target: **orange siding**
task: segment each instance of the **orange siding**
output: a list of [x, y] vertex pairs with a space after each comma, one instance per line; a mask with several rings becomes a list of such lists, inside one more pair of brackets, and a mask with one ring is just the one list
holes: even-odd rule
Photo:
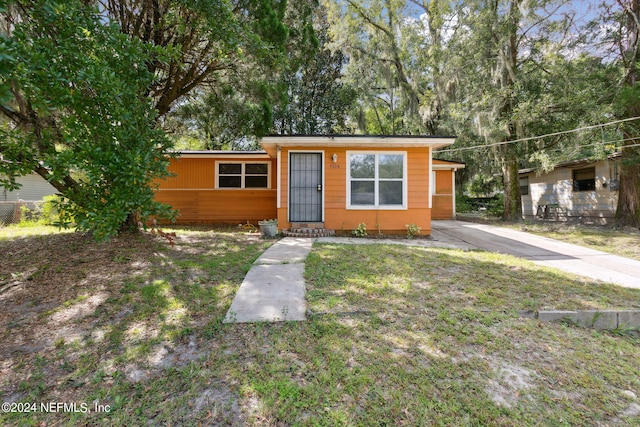
[[452, 178], [453, 170], [436, 170], [435, 173], [436, 177], [435, 188], [435, 193], [433, 197], [432, 210], [432, 219], [441, 220], [454, 218], [453, 205], [453, 201], [455, 196], [453, 193], [453, 185]]
[[207, 188], [212, 190], [215, 186], [215, 165], [216, 159], [210, 158], [191, 158], [179, 159], [170, 159], [169, 171], [175, 175], [161, 182], [160, 189], [202, 189]]
[[[370, 233], [376, 233], [379, 225], [381, 232], [406, 234], [406, 224], [417, 224], [422, 230], [422, 234], [431, 234], [431, 214], [428, 205], [429, 176], [428, 171], [429, 152], [427, 148], [405, 148], [378, 150], [371, 150], [372, 152], [389, 151], [398, 151], [407, 152], [408, 194], [407, 210], [367, 209], [346, 209], [347, 202], [346, 198], [347, 184], [346, 180], [347, 174], [346, 152], [368, 151], [364, 148], [357, 148], [319, 147], [313, 148], [305, 147], [298, 150], [294, 147], [283, 148], [281, 158], [282, 163], [281, 174], [281, 207], [278, 211], [278, 228], [283, 229], [289, 228], [288, 217], [288, 159], [290, 151], [305, 151], [324, 152], [324, 222], [326, 228], [347, 232], [353, 230], [360, 223], [366, 223]], [[337, 163], [332, 161], [333, 154], [338, 154]]]
[[[191, 158], [171, 159], [169, 170], [176, 175], [161, 182], [156, 194], [156, 200], [168, 204], [180, 212], [176, 222], [184, 224], [246, 223], [248, 221], [253, 223], [265, 219], [275, 218], [277, 214], [276, 209], [276, 173], [275, 160], [249, 158], [245, 159], [217, 157], [207, 158]], [[266, 161], [271, 163], [270, 178], [270, 189], [215, 189], [215, 167], [216, 161], [241, 162], [262, 162]]]
[[446, 220], [454, 218], [453, 212], [452, 195], [434, 195], [433, 199], [432, 210], [432, 219], [437, 220]]
[[[370, 233], [375, 233], [378, 229], [386, 233], [406, 233], [406, 225], [416, 223], [426, 235], [431, 233], [431, 218], [444, 219], [453, 217], [451, 193], [451, 171], [436, 171], [436, 194], [433, 199], [433, 213], [429, 206], [429, 175], [428, 171], [429, 153], [428, 148], [402, 148], [371, 151], [401, 151], [407, 153], [407, 202], [408, 210], [367, 209], [347, 209], [347, 166], [346, 151], [368, 151], [361, 148], [348, 148], [305, 147], [299, 150], [284, 147], [281, 153], [281, 207], [277, 209], [276, 200], [277, 172], [276, 159], [266, 160], [271, 162], [270, 189], [249, 189], [245, 190], [215, 189], [215, 161], [242, 162], [264, 162], [263, 158], [233, 158], [218, 154], [203, 158], [191, 158], [171, 159], [170, 171], [177, 175], [161, 182], [155, 199], [168, 204], [180, 211], [178, 223], [233, 223], [256, 222], [263, 219], [278, 217], [280, 230], [288, 228], [288, 190], [289, 184], [288, 165], [289, 151], [324, 152], [324, 220], [326, 228], [347, 232], [357, 227], [359, 223], [366, 223]], [[335, 164], [331, 158], [334, 153], [339, 157]]]
[[435, 194], [444, 194], [451, 195], [453, 191], [452, 184], [452, 170], [436, 170], [436, 181]]
[[156, 194], [156, 200], [170, 205], [175, 209], [179, 210], [178, 223], [187, 224], [244, 223], [248, 221], [255, 224], [259, 220], [276, 218], [276, 190], [159, 190]]

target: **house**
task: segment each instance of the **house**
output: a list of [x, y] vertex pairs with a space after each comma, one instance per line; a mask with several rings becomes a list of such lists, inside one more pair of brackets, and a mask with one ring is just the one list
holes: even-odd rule
[[260, 143], [265, 151], [184, 151], [171, 161], [170, 170], [175, 175], [161, 182], [155, 198], [179, 210], [178, 223], [255, 223], [265, 219], [278, 218], [278, 230], [305, 229], [325, 229], [348, 232], [365, 222], [369, 231], [393, 234], [406, 234], [407, 224], [416, 224], [424, 234], [431, 234], [431, 218], [453, 218], [455, 210], [455, 171], [465, 165], [452, 162], [432, 160], [432, 150], [452, 144], [456, 138], [419, 136], [272, 136], [263, 138]]
[[22, 185], [19, 189], [11, 191], [0, 186], [0, 223], [8, 223], [20, 221], [20, 206], [26, 206], [31, 209], [35, 208], [36, 204], [46, 196], [59, 193], [51, 184], [39, 175], [35, 173], [30, 174], [16, 178], [16, 182]]
[[432, 198], [432, 220], [448, 220], [455, 219], [456, 206], [455, 205], [455, 172], [460, 169], [465, 168], [465, 164], [446, 160], [432, 159], [432, 186], [431, 190]]
[[596, 161], [585, 159], [560, 163], [550, 172], [539, 174], [533, 169], [524, 169], [519, 171], [520, 188], [522, 197], [523, 216], [526, 220], [535, 218], [598, 224], [606, 224], [611, 222], [615, 215], [617, 204], [620, 153], [611, 155], [606, 159]]

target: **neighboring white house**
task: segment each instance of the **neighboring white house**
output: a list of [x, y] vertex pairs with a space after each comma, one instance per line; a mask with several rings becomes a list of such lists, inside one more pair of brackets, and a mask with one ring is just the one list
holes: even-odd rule
[[603, 224], [609, 223], [614, 219], [617, 203], [620, 153], [609, 156], [606, 160], [593, 161], [583, 160], [560, 163], [551, 172], [539, 174], [533, 169], [519, 170], [520, 187], [522, 196], [523, 214], [524, 219], [544, 218], [562, 221], [575, 221], [584, 223]]
[[21, 185], [20, 189], [10, 191], [4, 188], [0, 188], [0, 223], [4, 222], [8, 223], [16, 221], [19, 217], [20, 207], [24, 205], [32, 209], [35, 204], [46, 196], [59, 193], [53, 186], [39, 175], [32, 173], [15, 179]]

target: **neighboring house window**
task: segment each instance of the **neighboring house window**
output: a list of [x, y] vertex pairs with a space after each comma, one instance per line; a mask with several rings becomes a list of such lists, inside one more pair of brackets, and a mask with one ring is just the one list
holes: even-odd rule
[[348, 208], [360, 208], [383, 207], [394, 209], [406, 208], [406, 153], [392, 152], [388, 153], [348, 153], [349, 170], [347, 187], [348, 199]]
[[529, 180], [528, 176], [524, 177], [519, 178], [519, 180], [520, 192], [522, 196], [529, 195]]
[[578, 192], [583, 191], [593, 191], [596, 189], [595, 178], [595, 168], [589, 168], [587, 169], [573, 170], [573, 190]]
[[221, 162], [217, 164], [217, 188], [268, 188], [269, 178], [269, 163], [225, 163]]

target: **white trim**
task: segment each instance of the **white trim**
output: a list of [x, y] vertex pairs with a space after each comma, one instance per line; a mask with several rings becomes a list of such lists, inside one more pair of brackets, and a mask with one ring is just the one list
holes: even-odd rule
[[[249, 160], [239, 161], [217, 160], [215, 161], [214, 188], [216, 190], [221, 190], [225, 191], [230, 190], [271, 190], [271, 161], [263, 161], [259, 160], [255, 161]], [[219, 187], [219, 164], [241, 164], [241, 187]], [[267, 187], [245, 187], [245, 179], [246, 175], [245, 170], [246, 164], [267, 164]], [[263, 176], [262, 174], [255, 176]]]
[[[429, 151], [428, 156], [428, 174], [429, 180], [433, 179], [433, 162], [432, 149], [430, 146], [428, 150]], [[432, 187], [435, 190], [435, 181], [433, 185], [433, 186], [430, 184], [428, 187], [428, 208], [432, 210], [433, 202], [433, 195], [435, 191], [432, 191]]]
[[450, 145], [454, 143], [456, 138], [451, 136], [434, 137], [426, 136], [369, 136], [362, 135], [358, 136], [276, 136], [264, 137], [260, 140], [260, 144], [267, 153], [274, 157], [277, 147], [338, 147], [383, 150], [393, 147], [403, 148], [416, 147], [427, 147], [438, 148]]
[[265, 152], [258, 151], [254, 152], [244, 152], [222, 151], [214, 151], [210, 152], [186, 152], [168, 153], [170, 154], [174, 154], [176, 159], [186, 158], [190, 159], [192, 158], [229, 159], [251, 161], [254, 159], [259, 160], [264, 160], [272, 158]]
[[[346, 151], [346, 210], [408, 210], [408, 154], [406, 151], [384, 150], [380, 150], [374, 151], [369, 150], [365, 151]], [[374, 188], [374, 205], [351, 205], [351, 187], [350, 164], [350, 159], [351, 155], [376, 155], [375, 165]], [[378, 176], [378, 155], [403, 155], [402, 198], [402, 205], [379, 205], [379, 190], [378, 188], [380, 179]]]
[[276, 208], [279, 209], [281, 208], [281, 173], [282, 169], [281, 162], [281, 151], [282, 150], [278, 149], [277, 154], [276, 166], [277, 172], [276, 170], [277, 176], [277, 184], [276, 188], [277, 192], [276, 201]]
[[325, 222], [325, 195], [326, 191], [325, 180], [325, 150], [288, 150], [288, 163], [287, 167], [288, 185], [287, 222], [292, 222], [290, 214], [291, 212], [290, 206], [291, 200], [291, 175], [290, 171], [291, 163], [291, 153], [304, 153], [321, 154], [321, 170], [322, 179], [321, 210], [321, 222]]
[[159, 188], [154, 191], [227, 191], [231, 190], [240, 191], [273, 191], [273, 188]]
[[436, 194], [437, 196], [436, 181], [437, 181], [436, 176], [437, 172], [433, 169], [430, 176], [429, 189], [430, 193], [431, 191], [431, 197], [434, 197]]
[[456, 171], [459, 169], [463, 169], [467, 166], [463, 164], [456, 164], [450, 163], [452, 164], [443, 164], [433, 163], [433, 167], [432, 165], [433, 170], [452, 170]]
[[456, 200], [455, 181], [455, 176], [456, 170], [452, 170], [452, 205], [453, 209], [452, 216], [453, 219], [456, 219]]

